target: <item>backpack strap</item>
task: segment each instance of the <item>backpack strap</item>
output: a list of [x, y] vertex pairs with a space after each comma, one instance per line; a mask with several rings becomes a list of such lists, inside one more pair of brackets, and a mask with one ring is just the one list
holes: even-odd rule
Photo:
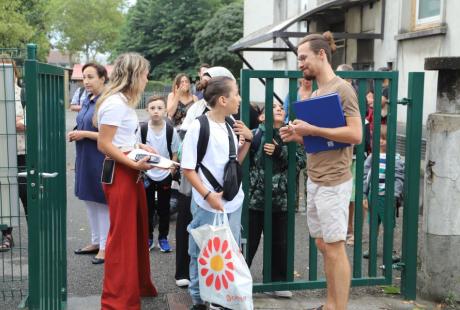
[[141, 138], [141, 140], [142, 144], [146, 144], [147, 133], [148, 131], [148, 122], [140, 122]]
[[195, 170], [198, 172], [198, 169], [202, 168], [201, 169], [203, 173], [206, 178], [211, 184], [216, 192], [220, 192], [224, 189], [222, 187], [214, 177], [210, 171], [201, 163], [206, 153], [209, 140], [210, 131], [209, 122], [207, 116], [204, 114], [197, 118], [200, 123], [200, 128], [197, 147], [197, 162]]
[[171, 146], [172, 144], [172, 142], [174, 130], [173, 126], [168, 122], [164, 122], [166, 123], [166, 133], [167, 147], [170, 159], [172, 159], [173, 155]]

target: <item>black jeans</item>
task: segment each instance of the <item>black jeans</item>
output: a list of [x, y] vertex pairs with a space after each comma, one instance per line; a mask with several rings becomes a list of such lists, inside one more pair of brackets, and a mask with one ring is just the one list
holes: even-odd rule
[[[271, 268], [272, 278], [273, 281], [281, 281], [286, 280], [287, 272], [287, 212], [274, 212], [272, 215], [272, 264]], [[250, 210], [249, 211], [248, 246], [248, 252], [247, 263], [250, 267], [257, 251], [260, 241], [262, 232], [264, 229], [264, 211]]]
[[[170, 214], [170, 210], [171, 188], [172, 178], [169, 174], [168, 177], [161, 181], [156, 181], [150, 180], [150, 185], [145, 189], [146, 193], [148, 210], [149, 223], [149, 227], [148, 238], [151, 239], [153, 238], [153, 219], [155, 212], [158, 214], [159, 220], [159, 235], [158, 239], [162, 239], [167, 238], [169, 232]], [[155, 191], [157, 194], [157, 201], [155, 201]]]
[[[18, 187], [19, 197], [22, 203], [26, 217], [26, 221], [27, 219], [28, 212], [27, 205], [27, 178], [25, 177], [18, 177]], [[17, 160], [18, 172], [25, 172], [26, 170], [26, 155], [17, 155]], [[2, 231], [3, 236], [7, 235], [11, 235], [13, 229], [14, 228], [10, 227]]]
[[180, 193], [179, 194], [178, 209], [176, 225], [176, 267], [175, 278], [176, 280], [183, 279], [189, 279], [189, 273], [190, 257], [188, 253], [188, 249], [189, 235], [187, 228], [192, 219], [190, 208], [191, 202], [191, 196], [186, 196]]

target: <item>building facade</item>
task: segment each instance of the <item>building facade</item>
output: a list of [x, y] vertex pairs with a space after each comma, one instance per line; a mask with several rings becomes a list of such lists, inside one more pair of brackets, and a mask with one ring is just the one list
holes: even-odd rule
[[[460, 1], [450, 0], [267, 0], [262, 3], [257, 0], [244, 0], [244, 38], [238, 42], [250, 46], [251, 40], [244, 39], [257, 37], [272, 31], [274, 37], [284, 35], [272, 30], [282, 29], [294, 47], [301, 35], [331, 30], [335, 35], [338, 48], [333, 57], [333, 66], [343, 63], [351, 64], [355, 70], [376, 70], [382, 67], [388, 67], [399, 72], [398, 98], [405, 97], [407, 93], [408, 72], [424, 71], [424, 60], [428, 57], [439, 57], [458, 56], [460, 48], [460, 40], [455, 40], [454, 31], [460, 28], [460, 20], [454, 16], [460, 11]], [[247, 51], [241, 48], [243, 58], [255, 69], [294, 70], [298, 67], [294, 51], [275, 51], [271, 52]], [[429, 113], [434, 113], [436, 106], [437, 72], [425, 71], [424, 110], [424, 124]], [[264, 89], [260, 81], [251, 81], [251, 101], [256, 102], [264, 102]], [[265, 42], [251, 41], [258, 43], [252, 47], [289, 47], [285, 39], [275, 38]], [[275, 81], [275, 91], [283, 99], [287, 93], [288, 85], [286, 81]], [[398, 110], [398, 120], [404, 122], [406, 118], [405, 108], [401, 106]], [[288, 28], [283, 28], [283, 22], [290, 20]]]

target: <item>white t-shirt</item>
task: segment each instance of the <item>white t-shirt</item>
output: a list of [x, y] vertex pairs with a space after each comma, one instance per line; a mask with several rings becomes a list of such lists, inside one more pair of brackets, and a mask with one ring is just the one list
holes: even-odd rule
[[126, 97], [122, 93], [117, 93], [104, 100], [99, 109], [98, 114], [98, 124], [99, 126], [103, 124], [110, 125], [118, 127], [112, 141], [115, 146], [127, 151], [131, 150], [137, 142], [137, 138], [136, 133], [139, 127], [137, 114], [133, 108], [128, 105]]
[[[166, 123], [165, 121], [161, 132], [157, 135], [151, 127], [149, 122], [148, 129], [146, 139], [146, 144], [151, 146], [157, 150], [160, 155], [164, 157], [169, 158], [169, 154], [167, 146], [166, 129]], [[160, 169], [154, 168], [147, 171], [146, 174], [151, 180], [156, 181], [161, 181], [165, 179], [170, 173], [170, 169]], [[178, 150], [180, 143], [180, 139], [175, 128], [173, 128], [173, 133], [171, 145], [171, 150], [173, 154], [178, 152]], [[140, 129], [138, 132], [138, 138], [140, 142]]]
[[[210, 129], [210, 135], [206, 153], [202, 161], [202, 163], [211, 173], [222, 186], [223, 182], [224, 168], [229, 158], [229, 145], [228, 134], [225, 123], [217, 123], [208, 118]], [[194, 120], [188, 129], [183, 141], [182, 150], [182, 156], [181, 167], [187, 169], [195, 169], [197, 162], [197, 147], [200, 128], [200, 124], [198, 120]], [[241, 207], [244, 199], [244, 194], [241, 185], [239, 191], [232, 201], [223, 200], [225, 211], [230, 214]], [[210, 212], [217, 212], [203, 198], [194, 187], [192, 190], [192, 196], [197, 205]], [[209, 190], [214, 192], [213, 188], [200, 169], [198, 173], [205, 187]], [[236, 150], [238, 150], [238, 140], [233, 132], [233, 136]]]

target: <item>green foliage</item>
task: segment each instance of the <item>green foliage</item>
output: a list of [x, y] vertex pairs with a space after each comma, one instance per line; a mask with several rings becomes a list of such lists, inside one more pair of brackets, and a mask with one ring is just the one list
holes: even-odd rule
[[386, 294], [400, 294], [400, 288], [395, 286], [389, 285], [391, 286], [383, 286], [382, 289], [383, 287], [383, 292]]
[[111, 50], [113, 42], [117, 40], [121, 26], [123, 22], [123, 15], [122, 10], [125, 4], [123, 0], [53, 0], [54, 10], [54, 16], [53, 29], [58, 48], [71, 54], [79, 52], [83, 52], [88, 59], [93, 59], [97, 53], [104, 53]]
[[151, 77], [159, 80], [172, 79], [178, 72], [184, 72], [190, 75], [195, 75], [199, 63], [199, 59], [193, 47], [193, 43], [197, 32], [201, 31], [205, 24], [222, 4], [231, 0], [196, 0], [192, 1], [178, 0], [138, 0], [135, 5], [129, 10], [126, 23], [123, 28], [121, 38], [116, 47], [117, 53], [122, 53], [128, 51], [135, 51], [141, 53], [150, 61], [152, 68]]
[[35, 43], [39, 45], [38, 56], [39, 60], [44, 60], [49, 50], [49, 41], [47, 36], [49, 20], [50, 17], [48, 8], [49, 2], [45, 0], [0, 0], [0, 47], [5, 48], [25, 48], [26, 43]]
[[228, 47], [238, 40], [243, 36], [243, 2], [236, 2], [220, 8], [209, 21], [203, 29], [198, 33], [194, 42], [194, 46], [201, 62], [227, 67], [235, 76], [239, 75], [240, 70], [242, 66], [242, 61], [235, 54], [228, 51]]
[[147, 84], [145, 90], [147, 92], [163, 92], [163, 91], [166, 86], [170, 86], [171, 83], [163, 81], [150, 80]]

